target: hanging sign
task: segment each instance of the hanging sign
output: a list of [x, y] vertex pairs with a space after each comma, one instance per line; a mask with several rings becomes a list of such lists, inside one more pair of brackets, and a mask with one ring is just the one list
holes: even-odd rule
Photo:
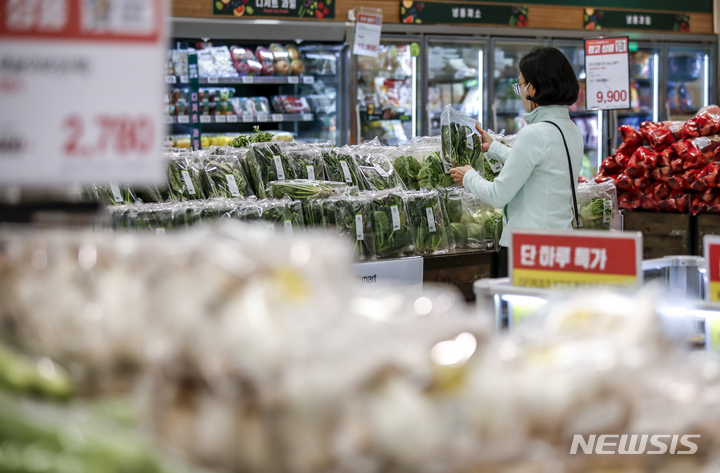
[[354, 35], [353, 54], [358, 55], [362, 55], [374, 57], [378, 57], [382, 27], [382, 12], [369, 12], [361, 10], [356, 13], [355, 22]]
[[237, 18], [250, 18], [262, 16], [294, 18], [335, 19], [335, 0], [211, 0], [213, 5], [213, 15], [230, 16]]
[[628, 46], [628, 37], [622, 38], [606, 38], [585, 40], [586, 99], [586, 109], [605, 110], [626, 109], [630, 108], [630, 84]]
[[690, 14], [663, 13], [644, 11], [611, 10], [587, 8], [584, 13], [584, 29], [611, 29], [659, 31], [678, 32], [689, 32], [690, 26]]
[[516, 230], [511, 232], [511, 240], [509, 256], [509, 276], [514, 285], [520, 287], [547, 288], [612, 287], [636, 287], [642, 284], [643, 278], [641, 261], [642, 255], [642, 235], [638, 233], [621, 233], [597, 231], [570, 231], [558, 232], [535, 230]]
[[451, 24], [455, 23], [468, 24], [491, 24], [524, 27], [528, 26], [528, 6], [522, 6], [482, 5], [471, 3], [418, 2], [410, 0], [401, 0], [401, 22], [416, 24]]
[[167, 45], [164, 28], [165, 4], [163, 0], [107, 0], [103, 2], [82, 0], [52, 0], [34, 1], [0, 0], [0, 184], [61, 186], [106, 181], [140, 185], [161, 182], [165, 175], [160, 151], [166, 130], [162, 105], [165, 92], [164, 65]]

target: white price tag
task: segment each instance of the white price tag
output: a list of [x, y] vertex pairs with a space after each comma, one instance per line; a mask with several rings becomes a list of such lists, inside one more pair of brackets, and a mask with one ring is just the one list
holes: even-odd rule
[[185, 115], [181, 115], [177, 117], [177, 122], [180, 124], [188, 124], [189, 122], [189, 116]]
[[379, 49], [382, 26], [382, 14], [378, 13], [358, 13], [356, 18], [354, 38], [353, 54], [377, 57]]
[[314, 76], [304, 76], [303, 79], [303, 84], [309, 84], [307, 85], [314, 84], [315, 79]]
[[258, 122], [267, 122], [268, 120], [268, 116], [265, 114], [258, 114], [256, 118]]
[[275, 122], [282, 122], [284, 118], [285, 117], [281, 114], [272, 114], [271, 117], [272, 121]]
[[244, 113], [242, 119], [243, 117], [243, 122], [247, 123], [248, 122], [253, 122], [254, 120], [254, 116], [250, 113]]
[[284, 229], [285, 233], [291, 236], [293, 235], [293, 231], [292, 224], [291, 220], [285, 220], [284, 223]]
[[180, 78], [180, 83], [185, 84], [189, 83], [189, 77], [186, 75], [181, 75]]
[[312, 165], [308, 165], [306, 166], [308, 178], [310, 180], [314, 180], [316, 179], [315, 175], [315, 171], [313, 166]]
[[212, 117], [208, 115], [201, 115], [200, 120], [201, 123], [211, 123], [212, 119]]
[[340, 160], [340, 164], [344, 175], [345, 181], [346, 183], [351, 184], [353, 182], [351, 173], [350, 172], [347, 162], [344, 160]]
[[364, 234], [363, 221], [362, 214], [356, 214], [355, 218], [356, 232], [356, 240], [359, 241], [363, 241], [364, 239]]
[[490, 166], [493, 173], [498, 173], [503, 168], [503, 164], [496, 160], [490, 158], [489, 154], [485, 154], [486, 159]]
[[165, 123], [170, 124], [171, 124], [175, 121], [174, 120], [172, 116], [166, 116], [165, 119]]
[[156, 234], [159, 235], [165, 235], [165, 228], [161, 227], [157, 227], [159, 228], [156, 228]]
[[467, 128], [465, 128], [467, 145], [468, 149], [472, 150], [473, 148], [473, 132]]
[[227, 173], [226, 178], [230, 192], [233, 197], [238, 197], [240, 196], [240, 192], [235, 178], [232, 174], [228, 174]]
[[120, 203], [124, 201], [123, 200], [119, 187], [117, 183], [111, 183], [110, 185], [114, 200], [116, 203]]
[[451, 168], [449, 164], [446, 160], [443, 159], [442, 161], [445, 174], [450, 174], [450, 170]]
[[381, 177], [385, 178], [389, 177], [389, 175], [378, 163], [375, 163], [374, 162], [373, 167], [378, 173]]
[[393, 231], [400, 230], [401, 226], [401, 224], [398, 206], [394, 205], [389, 208], [391, 208], [391, 212], [393, 224]]
[[231, 115], [227, 115], [226, 117], [226, 121], [229, 123], [237, 123], [238, 121], [238, 116], [233, 114]]
[[243, 84], [252, 84], [254, 83], [254, 79], [253, 76], [244, 76], [241, 81], [242, 81]]
[[603, 223], [610, 223], [612, 219], [613, 215], [613, 202], [609, 200], [605, 199], [607, 200], [604, 200], [604, 204]]
[[165, 178], [164, 162], [159, 158], [164, 140], [166, 115], [161, 106], [169, 84], [176, 84], [177, 78], [162, 66], [166, 61], [165, 0], [114, 0], [101, 2], [73, 0], [2, 0], [0, 6], [0, 122], [0, 185], [67, 187], [72, 184], [82, 185], [113, 180], [127, 185], [140, 186], [161, 183]]
[[188, 190], [189, 195], [195, 195], [196, 193], [193, 183], [190, 176], [189, 172], [185, 170], [184, 170], [182, 171], [181, 172], [182, 176]]
[[606, 38], [585, 40], [586, 99], [588, 109], [598, 109], [602, 110], [625, 109], [630, 108], [630, 93], [628, 43], [628, 38]]
[[305, 121], [311, 121], [313, 120], [313, 116], [311, 113], [307, 113], [302, 115], [302, 120]]
[[219, 81], [217, 77], [208, 77], [207, 79], [207, 83], [210, 84], [217, 84]]
[[427, 218], [428, 224], [428, 228], [431, 233], [437, 232], [436, 231], [436, 227], [435, 223], [434, 212], [432, 208], [427, 206], [426, 211]]
[[283, 166], [282, 159], [280, 156], [274, 156], [274, 162], [276, 169], [278, 180], [284, 180], [286, 179]]
[[215, 123], [226, 123], [226, 116], [224, 115], [215, 115], [214, 119]]
[[295, 76], [291, 76], [289, 77], [288, 78], [288, 84], [298, 84], [299, 82], [299, 77]]

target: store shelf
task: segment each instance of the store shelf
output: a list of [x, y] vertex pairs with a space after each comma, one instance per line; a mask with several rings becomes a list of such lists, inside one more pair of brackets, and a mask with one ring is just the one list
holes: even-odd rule
[[[224, 78], [199, 78], [199, 85], [282, 85], [305, 84], [314, 84], [315, 80], [315, 76], [242, 76], [244, 77]], [[187, 76], [180, 76], [169, 75], [165, 77], [166, 84], [183, 85], [188, 85], [189, 83]]]
[[[307, 122], [314, 121], [314, 115], [311, 113], [301, 113], [297, 114], [259, 114], [261, 115], [246, 114], [241, 116], [235, 115], [218, 115], [214, 116], [206, 115], [201, 115], [200, 118], [202, 124], [264, 123], [301, 122]], [[189, 124], [189, 116], [166, 116], [164, 121], [168, 124]]]

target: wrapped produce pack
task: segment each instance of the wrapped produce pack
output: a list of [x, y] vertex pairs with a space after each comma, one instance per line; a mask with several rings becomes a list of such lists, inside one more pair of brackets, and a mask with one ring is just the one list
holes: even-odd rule
[[422, 255], [442, 253], [446, 252], [451, 248], [448, 241], [446, 217], [442, 207], [439, 192], [435, 190], [429, 191], [411, 191], [406, 193], [408, 214], [413, 229], [415, 254]]
[[321, 148], [313, 146], [297, 146], [286, 149], [286, 155], [295, 168], [295, 172], [297, 179], [319, 180], [325, 180], [325, 175], [323, 157]]
[[273, 181], [268, 184], [268, 189], [267, 193], [269, 197], [278, 198], [288, 197], [294, 200], [300, 200], [326, 198], [338, 193], [338, 191], [343, 192], [348, 187], [343, 183], [328, 181], [324, 181], [301, 179], [295, 180]]
[[444, 108], [441, 117], [442, 157], [445, 163], [452, 168], [469, 165], [475, 167], [479, 161], [482, 152], [481, 145], [481, 138], [475, 128], [477, 121], [466, 116], [456, 110], [449, 105]]
[[381, 152], [374, 152], [370, 149], [366, 150], [361, 148], [353, 155], [362, 180], [362, 189], [378, 191], [393, 189], [406, 189], [405, 185], [389, 159]]
[[341, 148], [327, 149], [323, 152], [323, 160], [325, 168], [325, 175], [329, 181], [344, 182], [350, 186], [356, 186], [363, 191], [364, 183], [356, 163], [353, 157], [350, 147], [345, 146]]
[[232, 154], [215, 154], [211, 152], [205, 153], [199, 152], [203, 168], [201, 177], [204, 188], [204, 192], [207, 197], [224, 198], [230, 198], [245, 197], [253, 195], [251, 186], [246, 176], [241, 163], [241, 159], [238, 155], [243, 156], [246, 154], [246, 150], [232, 150], [236, 152]]
[[256, 143], [250, 146], [243, 162], [244, 169], [250, 177], [254, 194], [261, 198], [267, 196], [267, 186], [269, 182], [296, 178], [296, 168], [284, 152], [283, 145], [276, 142], [269, 143]]
[[201, 200], [208, 197], [202, 184], [202, 179], [203, 165], [195, 156], [189, 153], [184, 153], [171, 158], [168, 162], [168, 188], [169, 198], [176, 201], [189, 200]]
[[328, 200], [327, 207], [328, 211], [334, 209], [334, 225], [339, 235], [354, 243], [354, 254], [361, 260], [369, 260], [376, 257], [376, 242], [374, 230], [375, 213], [374, 208], [374, 202], [372, 196], [367, 194], [363, 194], [359, 196], [344, 196]]
[[599, 183], [594, 182], [580, 183], [577, 189], [577, 199], [581, 222], [581, 228], [585, 229], [604, 230], [610, 230], [614, 219], [619, 218], [616, 187], [612, 181], [607, 181]]
[[412, 223], [409, 218], [405, 193], [401, 191], [379, 191], [372, 194], [372, 222], [375, 251], [378, 258], [385, 258], [400, 257], [411, 253], [414, 247]]
[[454, 188], [442, 191], [441, 196], [445, 203], [446, 217], [449, 224], [449, 239], [452, 247], [460, 249], [495, 249], [502, 233], [502, 224], [503, 218], [501, 210], [496, 210], [479, 200], [468, 190], [461, 188]]

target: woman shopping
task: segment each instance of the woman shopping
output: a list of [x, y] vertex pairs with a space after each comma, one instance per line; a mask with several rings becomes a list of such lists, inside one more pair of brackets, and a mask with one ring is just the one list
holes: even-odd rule
[[500, 241], [500, 277], [507, 277], [509, 228], [530, 228], [568, 230], [572, 228], [575, 197], [583, 156], [583, 139], [580, 130], [570, 119], [568, 107], [577, 101], [579, 85], [570, 63], [558, 49], [549, 47], [537, 47], [521, 59], [519, 82], [513, 86], [516, 94], [520, 95], [525, 112], [523, 117], [528, 126], [521, 129], [512, 148], [493, 141], [486, 131], [476, 126], [482, 137], [482, 148], [489, 158], [502, 162], [504, 166], [494, 182], [487, 181], [470, 166], [451, 169], [453, 179], [468, 189], [479, 199], [496, 208], [503, 208], [504, 228]]

